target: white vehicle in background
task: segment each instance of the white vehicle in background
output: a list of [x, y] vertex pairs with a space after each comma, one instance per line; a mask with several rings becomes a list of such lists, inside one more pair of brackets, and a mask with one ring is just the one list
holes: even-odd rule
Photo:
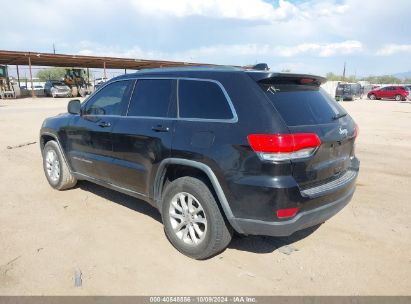
[[103, 84], [109, 80], [108, 78], [96, 78], [94, 81], [94, 91], [95, 91]]
[[45, 83], [44, 88], [44, 94], [47, 96], [52, 96], [53, 98], [58, 97], [70, 97], [72, 96], [71, 89], [62, 81], [50, 80]]

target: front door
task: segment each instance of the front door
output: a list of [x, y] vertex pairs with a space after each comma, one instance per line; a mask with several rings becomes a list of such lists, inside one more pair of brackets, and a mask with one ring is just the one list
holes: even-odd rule
[[82, 105], [81, 114], [73, 118], [67, 131], [67, 147], [69, 160], [75, 172], [100, 180], [106, 180], [110, 173], [113, 150], [111, 132], [115, 124], [127, 106], [129, 98], [134, 82], [131, 80], [124, 80], [111, 83], [107, 85]]

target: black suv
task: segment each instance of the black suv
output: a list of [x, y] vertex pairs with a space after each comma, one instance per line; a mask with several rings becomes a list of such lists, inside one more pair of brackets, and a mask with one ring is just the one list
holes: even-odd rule
[[223, 250], [230, 242], [233, 232], [255, 235], [286, 236], [304, 228], [322, 223], [343, 208], [352, 198], [360, 164], [354, 153], [354, 144], [357, 134], [356, 124], [343, 108], [319, 87], [325, 78], [310, 75], [286, 74], [227, 67], [199, 67], [145, 70], [115, 78], [106, 83], [81, 104], [77, 99], [68, 103], [68, 113], [46, 119], [41, 127], [40, 140], [45, 174], [52, 188], [61, 190], [73, 187], [78, 180], [88, 180], [149, 202], [161, 212], [166, 236], [179, 251], [195, 259], [205, 259]]
[[337, 86], [335, 95], [335, 99], [343, 101], [346, 100], [354, 101], [357, 98], [361, 99], [363, 94], [363, 89], [359, 83], [339, 83]]

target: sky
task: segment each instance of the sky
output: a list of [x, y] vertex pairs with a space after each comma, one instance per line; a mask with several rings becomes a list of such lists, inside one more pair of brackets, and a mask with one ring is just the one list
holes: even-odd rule
[[7, 8], [7, 13], [2, 15], [0, 50], [52, 52], [54, 43], [57, 53], [69, 54], [102, 55], [131, 58], [172, 60], [233, 65], [245, 65], [265, 62], [274, 71], [286, 70], [324, 75], [328, 72], [342, 74], [343, 64], [347, 62], [347, 74], [360, 76], [390, 74], [411, 71], [411, 0], [254, 0], [54, 0], [18, 1], [0, 0], [0, 7]]

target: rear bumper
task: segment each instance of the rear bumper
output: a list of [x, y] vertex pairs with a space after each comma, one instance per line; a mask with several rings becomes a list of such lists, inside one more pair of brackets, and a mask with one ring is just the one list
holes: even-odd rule
[[72, 93], [70, 92], [54, 92], [54, 94], [55, 96], [64, 97], [68, 96]]
[[298, 213], [295, 217], [287, 221], [275, 222], [271, 222], [252, 219], [247, 219], [237, 218], [231, 219], [233, 225], [239, 233], [250, 235], [282, 236], [288, 236], [297, 231], [320, 224], [332, 217], [346, 206], [350, 201], [355, 190], [355, 185], [343, 196], [336, 200], [316, 208]]
[[355, 97], [352, 95], [335, 95], [335, 99], [338, 101], [339, 100], [351, 100]]

